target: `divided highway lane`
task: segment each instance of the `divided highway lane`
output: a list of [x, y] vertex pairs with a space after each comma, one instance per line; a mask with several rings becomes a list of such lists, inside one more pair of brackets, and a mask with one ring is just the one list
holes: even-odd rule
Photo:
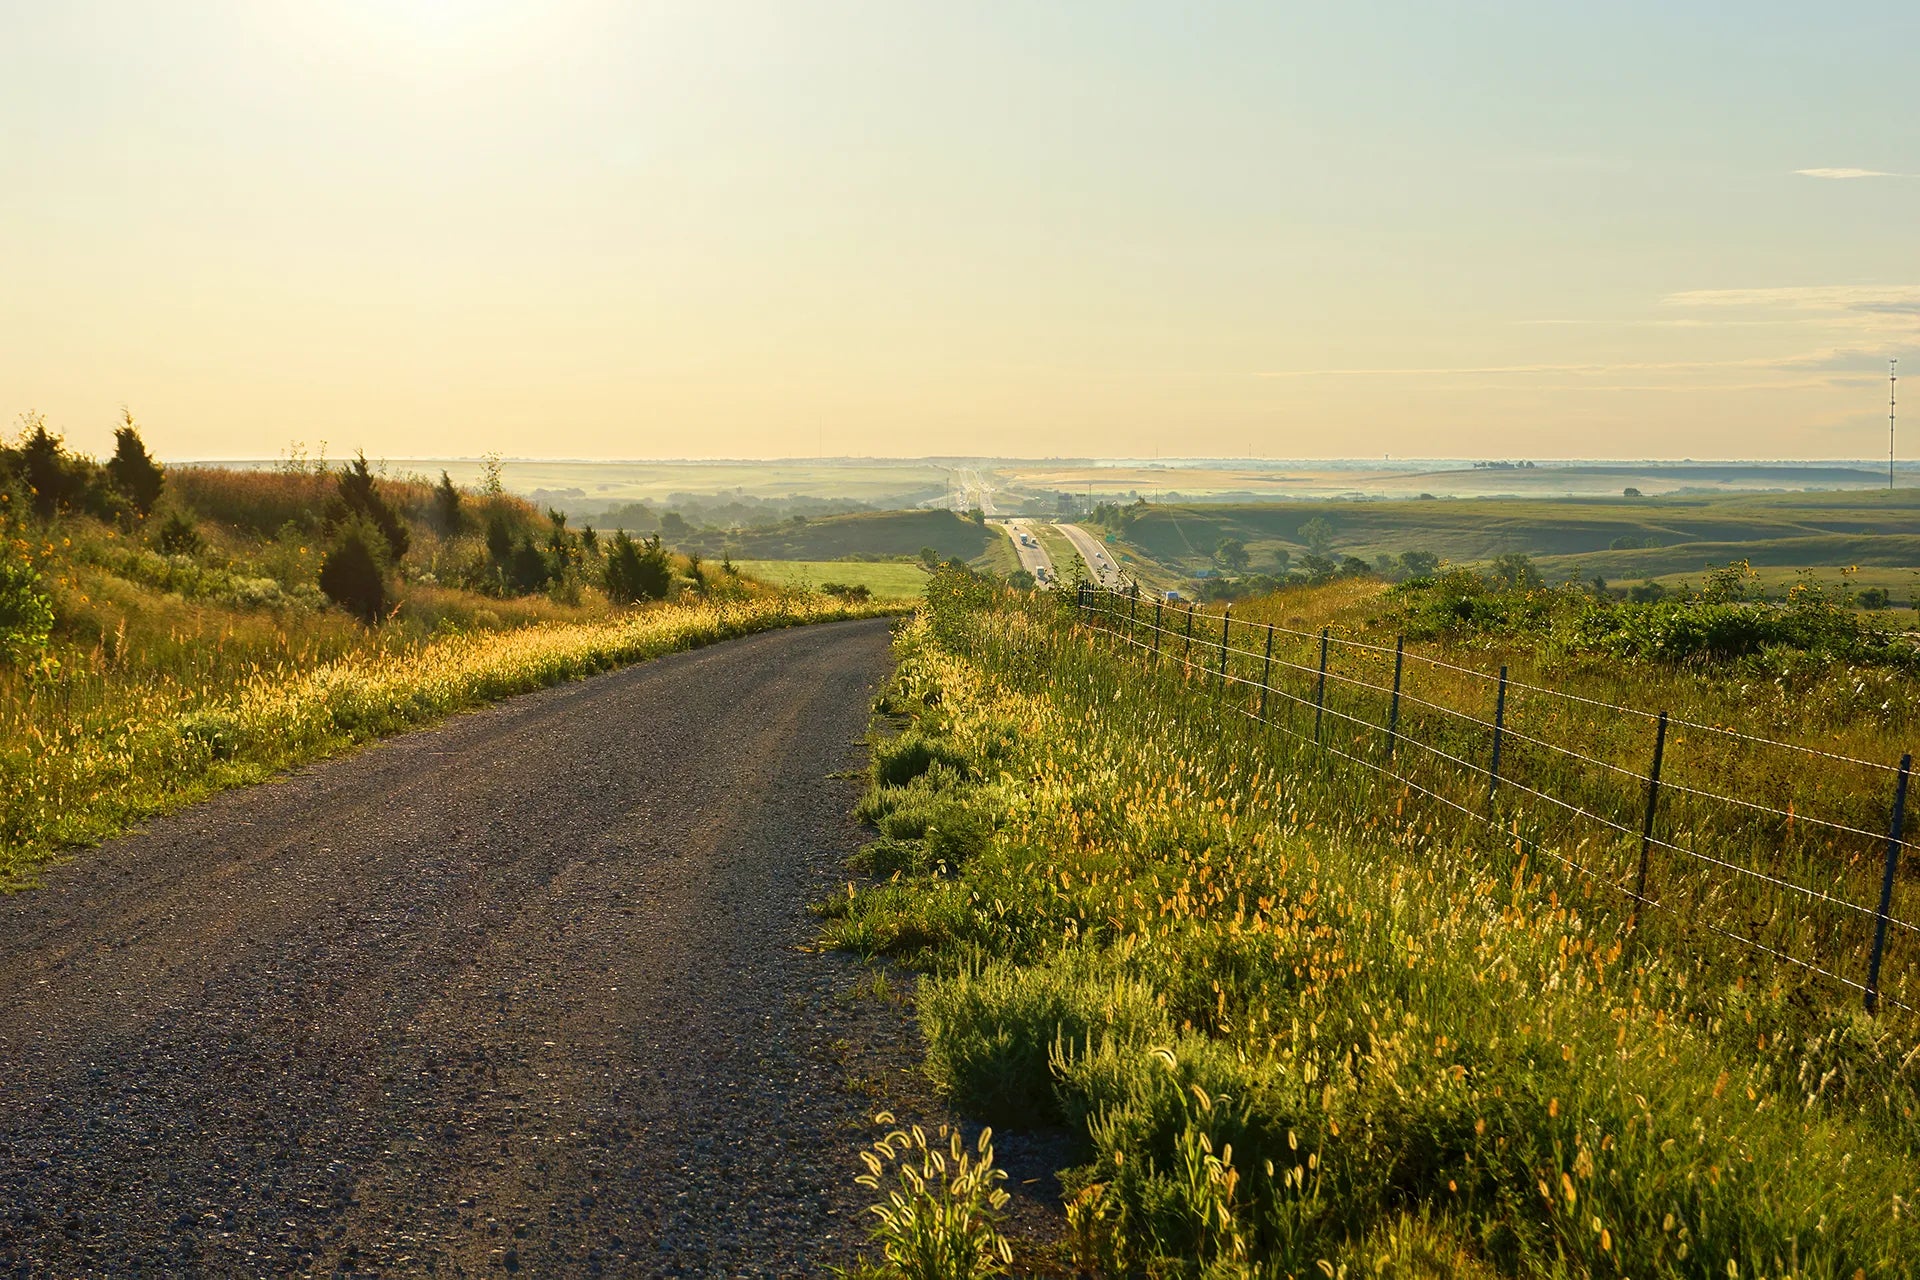
[[1131, 585], [1131, 579], [1120, 570], [1111, 553], [1100, 542], [1078, 526], [1070, 524], [1057, 524], [1056, 528], [1071, 542], [1088, 566], [1088, 571], [1098, 585], [1122, 591]]
[[869, 1226], [853, 1159], [872, 1101], [845, 1088], [833, 961], [804, 951], [817, 929], [804, 907], [845, 884], [840, 862], [861, 840], [849, 786], [828, 776], [860, 765], [871, 694], [889, 666], [887, 621], [810, 626], [754, 636], [529, 695], [190, 808], [48, 871], [45, 888], [0, 899], [0, 1275], [480, 1274], [702, 1276], [817, 1275], [846, 1260]]
[[[1006, 531], [1012, 540], [1022, 568], [1033, 574], [1041, 586], [1050, 588], [1057, 585], [1057, 578], [1050, 557], [1035, 535], [1030, 522], [1019, 518], [1010, 518], [1001, 523], [1001, 527]], [[1023, 538], [1032, 540], [1030, 546]]]

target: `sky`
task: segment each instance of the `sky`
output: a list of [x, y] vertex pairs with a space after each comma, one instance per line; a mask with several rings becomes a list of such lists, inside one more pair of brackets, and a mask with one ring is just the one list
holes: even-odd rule
[[1920, 377], [1920, 5], [1642, 2], [1210, 4], [507, 0], [197, 0], [193, 3], [0, 0], [0, 416], [39, 410], [81, 450], [105, 450], [124, 408], [164, 458], [273, 457], [295, 440], [378, 456], [760, 457], [825, 455], [1884, 458], [1890, 356]]

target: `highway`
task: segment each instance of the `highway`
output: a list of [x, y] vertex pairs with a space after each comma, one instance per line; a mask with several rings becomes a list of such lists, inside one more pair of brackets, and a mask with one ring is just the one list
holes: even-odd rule
[[1112, 555], [1098, 540], [1076, 525], [1058, 524], [1054, 527], [1067, 537], [1086, 563], [1089, 574], [1098, 585], [1116, 590], [1123, 590], [1132, 585], [1130, 579], [1120, 571]]
[[[1022, 568], [1033, 574], [1038, 584], [1048, 588], [1057, 585], [1057, 578], [1049, 555], [1032, 533], [1030, 522], [1017, 518], [1011, 518], [994, 522], [1008, 533], [1014, 544]], [[1033, 538], [1032, 546], [1022, 541], [1023, 536]]]

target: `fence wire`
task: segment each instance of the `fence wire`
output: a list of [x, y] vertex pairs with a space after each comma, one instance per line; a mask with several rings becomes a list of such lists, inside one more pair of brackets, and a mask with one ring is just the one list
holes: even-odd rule
[[[1892, 765], [1588, 697], [1460, 665], [1410, 650], [1269, 623], [1237, 623], [1264, 647], [1235, 646], [1231, 611], [1209, 616], [1106, 588], [1082, 587], [1077, 603], [1080, 620], [1150, 657], [1201, 674], [1227, 709], [1430, 799], [1631, 902], [1687, 928], [1698, 928], [1861, 995], [1870, 1011], [1880, 1004], [1914, 1011], [1886, 990], [1898, 984], [1884, 968], [1887, 934], [1920, 935], [1920, 925], [1892, 909], [1902, 857], [1912, 849], [1902, 814], [1911, 759]], [[1788, 808], [1663, 776], [1662, 756], [1671, 727], [1689, 729], [1743, 743], [1897, 775], [1893, 813], [1884, 831]], [[1701, 906], [1727, 884], [1776, 893], [1874, 925], [1864, 980], [1848, 976], [1832, 961], [1803, 955], [1702, 917]], [[1740, 822], [1783, 821], [1790, 837], [1804, 827], [1864, 846], [1852, 858], [1877, 874], [1878, 902], [1872, 907], [1845, 895], [1848, 862], [1835, 867], [1834, 885], [1822, 888], [1735, 861], [1698, 845], [1715, 831], [1713, 814], [1734, 814], [1736, 839], [1750, 848], [1757, 842]], [[1658, 725], [1652, 766], [1644, 772], [1516, 728], [1509, 722], [1509, 695], [1518, 690]], [[1494, 801], [1502, 794], [1523, 796], [1637, 846], [1639, 872], [1630, 885], [1585, 864], [1501, 821]], [[1498, 703], [1492, 720], [1404, 690], [1404, 665], [1408, 660], [1498, 686]], [[1648, 887], [1650, 856], [1656, 852], [1713, 878], [1697, 888], [1690, 909]], [[1490, 749], [1487, 764], [1421, 736], [1402, 708], [1430, 713], [1466, 733], [1483, 735]], [[1575, 771], [1576, 786], [1531, 785], [1514, 755], [1525, 748]], [[1330, 690], [1386, 700], [1385, 723], [1330, 705]], [[1331, 668], [1335, 652], [1394, 668], [1391, 685]], [[1599, 811], [1596, 798], [1609, 783], [1639, 810], [1637, 825]], [[1402, 747], [1443, 774], [1429, 786], [1396, 767]], [[1308, 642], [1319, 650], [1317, 665], [1274, 652], [1275, 637]], [[1314, 731], [1305, 734], [1271, 713], [1273, 700], [1297, 715], [1313, 714]], [[1276, 673], [1310, 680], [1312, 697], [1275, 683]], [[1466, 780], [1474, 793], [1465, 801], [1438, 788]], [[1227, 698], [1229, 688], [1257, 698], [1257, 710]], [[1683, 800], [1691, 833], [1671, 814]], [[1788, 852], [1784, 838], [1772, 850], [1777, 860]], [[1343, 731], [1352, 736], [1345, 749], [1334, 739]], [[1245, 674], [1251, 663], [1261, 668], [1257, 678]]]

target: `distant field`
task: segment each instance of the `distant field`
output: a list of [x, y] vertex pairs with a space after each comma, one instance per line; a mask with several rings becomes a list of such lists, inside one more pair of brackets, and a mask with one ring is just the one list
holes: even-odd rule
[[[948, 470], [927, 461], [877, 459], [766, 461], [587, 461], [506, 458], [501, 463], [503, 483], [509, 492], [526, 495], [539, 491], [559, 495], [575, 492], [574, 504], [592, 510], [623, 502], [663, 502], [675, 493], [717, 494], [735, 491], [763, 499], [796, 496], [854, 500], [876, 506], [912, 506], [946, 491]], [[391, 459], [383, 462], [390, 475], [416, 473], [432, 479], [445, 469], [458, 485], [478, 486], [483, 472], [479, 459]], [[272, 466], [272, 461], [229, 465]]]
[[834, 560], [824, 561], [776, 560], [736, 560], [736, 564], [742, 573], [764, 582], [782, 585], [819, 587], [828, 583], [866, 586], [877, 598], [917, 598], [924, 594], [927, 574], [916, 565], [894, 561], [872, 562]]
[[991, 470], [1006, 492], [1063, 491], [1100, 500], [1137, 495], [1152, 501], [1204, 500], [1277, 501], [1352, 496], [1414, 498], [1424, 492], [1440, 497], [1532, 496], [1545, 498], [1618, 496], [1628, 486], [1649, 494], [1684, 492], [1697, 494], [1866, 487], [1885, 475], [1857, 464], [1661, 463], [1542, 463], [1533, 467], [1481, 467], [1419, 463], [1404, 466], [1325, 462], [1124, 463], [1104, 465], [1075, 460], [1002, 463]]
[[1313, 521], [1325, 522], [1331, 555], [1366, 558], [1421, 549], [1456, 563], [1477, 563], [1514, 551], [1541, 559], [1543, 568], [1584, 570], [1623, 578], [1699, 571], [1706, 564], [1742, 558], [1775, 567], [1867, 564], [1890, 568], [1920, 565], [1920, 490], [1866, 491], [1625, 499], [1492, 499], [1192, 504], [1153, 508], [1129, 525], [1126, 540], [1157, 561], [1190, 574], [1208, 566], [1221, 538], [1238, 538], [1247, 545], [1255, 571], [1271, 570], [1281, 551], [1296, 560], [1309, 550], [1307, 529]]
[[[1800, 582], [1810, 580], [1827, 588], [1861, 590], [1877, 587], [1888, 590], [1893, 606], [1905, 608], [1920, 598], [1920, 568], [1861, 565], [1853, 574], [1843, 574], [1841, 566], [1755, 566], [1755, 582], [1775, 597]], [[1672, 588], [1697, 587], [1702, 581], [1703, 573], [1697, 570], [1650, 576], [1647, 580]], [[1628, 585], [1641, 579], [1631, 577], [1609, 579], [1620, 585]]]
[[680, 548], [709, 555], [730, 554], [737, 559], [817, 561], [848, 559], [871, 560], [918, 556], [922, 548], [931, 547], [941, 559], [956, 558], [969, 562], [981, 559], [1008, 543], [1004, 535], [946, 510], [925, 509], [852, 514], [814, 519], [801, 524], [786, 523], [769, 529], [751, 529], [733, 533], [705, 531], [680, 541]]

